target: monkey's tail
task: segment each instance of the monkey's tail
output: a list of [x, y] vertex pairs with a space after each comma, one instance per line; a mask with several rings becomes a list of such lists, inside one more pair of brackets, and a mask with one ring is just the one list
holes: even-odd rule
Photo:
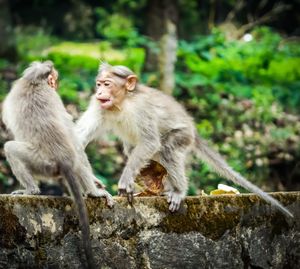
[[78, 212], [79, 218], [79, 222], [81, 227], [83, 248], [86, 256], [88, 267], [92, 269], [96, 268], [91, 246], [90, 235], [89, 221], [87, 209], [82, 195], [80, 186], [76, 178], [74, 177], [73, 170], [69, 165], [65, 164], [61, 164], [60, 166], [60, 170], [61, 174], [65, 177], [67, 181], [71, 191], [73, 195], [74, 201]]
[[293, 214], [278, 201], [247, 180], [229, 166], [221, 156], [221, 155], [213, 150], [208, 146], [206, 141], [202, 140], [200, 137], [196, 137], [196, 143], [197, 149], [196, 153], [199, 158], [210, 166], [216, 172], [220, 175], [228, 179], [250, 191], [255, 193], [268, 202], [279, 209], [282, 212], [288, 216], [293, 218]]

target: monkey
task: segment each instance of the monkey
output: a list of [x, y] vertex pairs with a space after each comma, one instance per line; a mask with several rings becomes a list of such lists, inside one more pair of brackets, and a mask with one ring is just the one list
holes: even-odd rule
[[13, 195], [37, 195], [41, 193], [36, 181], [42, 178], [53, 177], [51, 178], [61, 177], [65, 179], [72, 195], [79, 215], [79, 220], [82, 232], [82, 238], [84, 250], [89, 268], [94, 268], [94, 261], [92, 253], [88, 215], [82, 193], [84, 191], [86, 195], [94, 197], [105, 197], [109, 207], [112, 207], [114, 203], [112, 197], [106, 190], [97, 188], [94, 182], [95, 178], [84, 150], [75, 133], [75, 125], [70, 114], [66, 110], [61, 99], [57, 93], [58, 85], [58, 73], [51, 61], [39, 62], [37, 61], [30, 64], [30, 66], [23, 72], [23, 76], [16, 81], [4, 101], [2, 115], [3, 121], [9, 131], [13, 134], [14, 140], [4, 143], [4, 152], [13, 173], [24, 189], [12, 192]]
[[217, 152], [210, 148], [205, 140], [198, 135], [193, 119], [181, 104], [172, 97], [158, 90], [139, 83], [137, 75], [131, 70], [124, 66], [112, 66], [107, 63], [101, 63], [96, 78], [96, 88], [95, 93], [91, 98], [88, 108], [79, 119], [76, 124], [76, 128], [80, 141], [84, 147], [91, 141], [104, 132], [111, 131], [123, 141], [124, 152], [128, 158], [118, 183], [119, 194], [128, 197], [128, 201], [132, 203], [135, 179], [143, 167], [147, 166], [150, 160], [158, 161], [167, 171], [167, 178], [163, 185], [171, 213], [177, 211], [186, 195], [188, 187], [188, 182], [185, 172], [185, 163], [189, 152], [195, 152], [198, 157], [209, 165], [218, 174], [257, 194], [287, 215], [292, 217], [292, 213], [276, 200], [233, 170]]

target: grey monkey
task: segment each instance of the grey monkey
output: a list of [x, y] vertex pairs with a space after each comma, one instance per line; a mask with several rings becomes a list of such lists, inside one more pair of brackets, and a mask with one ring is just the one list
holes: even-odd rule
[[198, 136], [193, 120], [182, 106], [172, 97], [167, 95], [162, 92], [138, 83], [138, 79], [134, 72], [124, 66], [112, 66], [106, 63], [101, 63], [96, 80], [96, 94], [92, 96], [90, 104], [87, 110], [77, 122], [77, 132], [82, 144], [85, 146], [104, 131], [111, 131], [123, 141], [124, 151], [128, 159], [118, 184], [119, 192], [128, 196], [131, 203], [134, 186], [134, 181], [140, 170], [148, 164], [151, 159], [157, 161], [165, 167], [168, 174], [165, 189], [171, 212], [178, 210], [182, 200], [185, 198], [188, 186], [188, 182], [185, 173], [185, 162], [188, 154], [192, 151], [196, 151], [197, 155], [220, 175], [236, 183], [257, 194], [287, 215], [292, 216], [289, 210], [269, 195], [248, 181], [230, 167], [218, 153], [209, 148], [206, 142]]
[[14, 174], [19, 182], [26, 189], [14, 191], [13, 194], [25, 194], [32, 195], [39, 194], [40, 190], [35, 180], [38, 179], [48, 177], [54, 178], [60, 176], [66, 179], [77, 208], [82, 231], [84, 249], [89, 267], [92, 268], [94, 263], [89, 235], [90, 235], [88, 215], [86, 207], [82, 196], [83, 191], [89, 196], [98, 197], [105, 197], [109, 206], [113, 206], [113, 201], [111, 195], [103, 189], [97, 189], [94, 182], [95, 178], [83, 148], [76, 136], [74, 130], [75, 126], [70, 115], [66, 111], [62, 102], [56, 90], [58, 87], [58, 73], [50, 60], [45, 62], [33, 62], [24, 72], [22, 77], [16, 81], [6, 98], [3, 105], [3, 122], [13, 135], [14, 140], [6, 142], [4, 146], [4, 152]]

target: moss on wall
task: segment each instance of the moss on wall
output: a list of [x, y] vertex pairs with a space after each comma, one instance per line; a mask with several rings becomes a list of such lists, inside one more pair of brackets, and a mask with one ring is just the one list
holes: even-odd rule
[[[295, 214], [295, 219], [287, 218], [255, 195], [250, 194], [188, 197], [179, 211], [175, 213], [169, 212], [165, 197], [144, 197], [136, 198], [133, 207], [129, 206], [125, 198], [115, 197], [116, 205], [112, 210], [106, 206], [103, 198], [88, 198], [86, 202], [90, 219], [91, 237], [94, 254], [100, 268], [249, 268], [253, 267], [268, 268], [300, 268], [300, 192], [272, 194]], [[66, 197], [23, 196], [0, 195], [0, 267], [9, 268], [81, 268], [84, 256], [80, 246], [80, 236], [75, 208], [71, 199]]]

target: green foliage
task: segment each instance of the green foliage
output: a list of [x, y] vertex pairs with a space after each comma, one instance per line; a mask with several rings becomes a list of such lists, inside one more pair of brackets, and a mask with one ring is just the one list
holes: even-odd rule
[[98, 34], [99, 34], [116, 46], [136, 47], [137, 46], [145, 43], [146, 41], [145, 37], [141, 36], [133, 25], [132, 21], [129, 17], [119, 13], [110, 14], [106, 9], [100, 7], [96, 9], [96, 14], [98, 15], [99, 19], [96, 26], [96, 30]]
[[14, 29], [15, 36], [16, 40], [18, 54], [24, 59], [30, 59], [30, 57], [39, 57], [43, 56], [42, 51], [47, 48], [58, 42], [58, 39], [48, 33], [44, 28], [31, 26], [29, 27], [18, 27]]
[[300, 49], [289, 43], [282, 40], [279, 35], [272, 32], [266, 28], [261, 28], [252, 33], [255, 39], [250, 42], [237, 41], [231, 42], [224, 42], [224, 38], [221, 32], [216, 31], [213, 35], [197, 37], [194, 42], [188, 43], [182, 40], [178, 53], [178, 70], [183, 70], [183, 73], [179, 71], [177, 74], [177, 80], [180, 86], [184, 88], [207, 86], [212, 87], [219, 93], [228, 93], [241, 98], [259, 98], [258, 92], [268, 88], [272, 92], [265, 95], [273, 95], [273, 99], [277, 99], [294, 111], [300, 107], [300, 94], [298, 87], [300, 80], [300, 72], [298, 67], [300, 64]]
[[[8, 90], [9, 84], [4, 78], [4, 76], [3, 72], [0, 72], [0, 101], [4, 101], [3, 100]], [[0, 70], [4, 70], [8, 68], [9, 68], [9, 63], [8, 61], [4, 59], [0, 59]]]
[[[222, 33], [216, 30], [212, 35], [196, 37], [193, 42], [181, 41], [179, 46], [176, 73], [177, 86], [174, 92], [175, 96], [184, 102], [196, 119], [198, 132], [203, 136], [217, 142], [216, 148], [227, 157], [234, 169], [241, 172], [252, 180], [258, 182], [270, 177], [270, 163], [294, 160], [295, 156], [299, 156], [300, 128], [299, 118], [286, 113], [290, 112], [299, 113], [300, 103], [300, 93], [299, 89], [300, 81], [300, 49], [293, 43], [286, 42], [277, 34], [266, 28], [260, 28], [252, 32], [254, 38], [252, 42], [237, 41], [227, 42]], [[192, 180], [190, 193], [201, 187], [208, 191], [214, 188], [223, 180], [205, 168], [200, 169], [198, 160], [194, 160], [189, 176]]]

